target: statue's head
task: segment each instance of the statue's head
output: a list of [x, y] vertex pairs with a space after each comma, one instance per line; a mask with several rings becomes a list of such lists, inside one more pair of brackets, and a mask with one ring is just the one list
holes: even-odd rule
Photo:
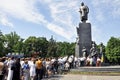
[[84, 3], [82, 1], [81, 6], [84, 6]]

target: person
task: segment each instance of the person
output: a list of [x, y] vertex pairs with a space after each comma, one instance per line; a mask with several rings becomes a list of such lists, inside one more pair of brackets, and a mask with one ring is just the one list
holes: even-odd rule
[[89, 8], [85, 5], [84, 4], [82, 1], [80, 8], [80, 11], [79, 11], [81, 15], [81, 20], [82, 22], [86, 22], [86, 21], [88, 17], [87, 17], [89, 12]]
[[72, 55], [70, 56], [69, 56], [68, 60], [70, 65], [70, 69], [73, 68], [73, 64], [74, 56]]
[[30, 68], [27, 60], [26, 60], [24, 65], [23, 66], [23, 80], [29, 80], [29, 70]]
[[98, 66], [96, 67], [101, 66], [101, 60], [98, 56], [97, 59], [96, 66]]
[[86, 66], [90, 66], [90, 56], [88, 56], [86, 60]]
[[36, 80], [41, 80], [43, 77], [43, 75], [42, 70], [43, 72], [42, 67], [42, 61], [40, 57], [36, 62]]
[[65, 66], [66, 70], [70, 71], [68, 70], [71, 70], [69, 68], [70, 66], [68, 61], [66, 61]]
[[33, 57], [31, 60], [31, 64], [29, 65], [30, 67], [30, 79], [33, 80], [35, 79], [36, 74], [36, 70], [35, 59]]
[[14, 61], [14, 57], [12, 57], [8, 59], [8, 64], [7, 62], [8, 70], [8, 75], [7, 80], [12, 80], [13, 74], [13, 70], [11, 68], [13, 65]]
[[48, 57], [46, 60], [46, 77], [49, 77], [50, 75], [50, 67], [51, 67], [50, 63], [50, 59]]
[[25, 59], [23, 57], [20, 62], [22, 68], [23, 68], [24, 62]]
[[47, 77], [46, 76], [46, 59], [44, 58], [42, 59], [42, 63], [43, 67], [42, 65], [43, 74], [43, 78]]
[[5, 71], [5, 67], [3, 58], [0, 58], [0, 80], [3, 80]]
[[17, 58], [16, 60], [11, 67], [11, 70], [13, 70], [13, 75], [12, 80], [20, 80], [21, 79], [20, 75], [21, 69], [20, 58]]

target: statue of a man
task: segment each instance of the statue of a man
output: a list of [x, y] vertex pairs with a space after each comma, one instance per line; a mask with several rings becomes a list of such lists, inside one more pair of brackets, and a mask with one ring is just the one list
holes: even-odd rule
[[87, 51], [85, 47], [84, 46], [82, 50], [83, 56], [83, 57], [87, 58]]
[[90, 50], [91, 56], [94, 56], [96, 53], [97, 55], [96, 44], [95, 42], [92, 42], [92, 48]]
[[101, 43], [100, 46], [100, 55], [99, 53], [100, 57], [101, 58], [103, 54], [103, 43]]
[[86, 21], [88, 18], [89, 8], [85, 5], [84, 4], [82, 1], [80, 8], [80, 11], [79, 11], [81, 15], [81, 20], [82, 22], [86, 22]]
[[79, 42], [79, 37], [77, 37], [76, 39], [76, 43], [78, 46]]
[[100, 46], [100, 54], [104, 53], [103, 52], [103, 43], [101, 43]]

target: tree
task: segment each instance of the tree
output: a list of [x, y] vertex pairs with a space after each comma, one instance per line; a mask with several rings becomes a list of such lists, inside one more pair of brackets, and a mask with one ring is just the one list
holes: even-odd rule
[[67, 55], [75, 55], [75, 42], [74, 42], [70, 44], [69, 54]]
[[23, 49], [24, 51], [23, 44], [24, 46], [23, 40], [25, 40], [21, 38], [21, 40], [20, 38], [18, 42], [17, 40], [17, 42], [13, 47], [15, 53], [23, 53], [24, 52]]
[[110, 63], [115, 64], [120, 64], [120, 38], [111, 37], [107, 44], [106, 49], [106, 55]]
[[42, 57], [46, 57], [48, 48], [48, 42], [46, 38], [44, 37], [38, 37], [37, 40], [36, 47], [36, 51], [39, 52], [40, 52], [40, 56]]
[[[5, 43], [7, 43], [7, 52], [5, 53], [10, 53], [18, 51], [17, 48], [18, 50], [18, 46], [17, 46], [19, 41], [21, 40], [20, 36], [15, 32], [11, 32], [10, 34], [6, 34], [5, 37]], [[19, 46], [19, 48], [20, 48], [20, 47]]]
[[30, 55], [35, 52], [35, 53], [39, 53], [41, 55], [39, 56], [45, 57], [45, 56], [47, 53], [48, 42], [46, 38], [42, 37], [38, 37], [38, 38], [34, 36], [30, 36], [29, 38], [25, 40], [24, 44], [25, 48], [24, 51], [26, 55]]
[[0, 56], [3, 56], [4, 54], [4, 36], [0, 30]]
[[19, 36], [16, 32], [12, 32], [8, 34], [3, 35], [1, 31], [0, 32], [0, 56], [3, 56], [7, 54], [8, 53], [23, 53], [28, 56], [32, 56], [30, 55], [35, 52], [40, 54], [39, 55], [39, 56], [44, 57], [56, 57], [60, 56], [71, 55], [75, 53], [75, 43], [63, 42], [55, 42], [57, 41], [53, 39], [53, 37], [51, 37], [51, 39], [49, 41], [44, 37], [38, 37], [38, 38], [34, 36], [31, 36], [29, 37], [25, 40]]
[[50, 40], [49, 40], [47, 53], [47, 57], [57, 57], [58, 56], [57, 51], [57, 44], [55, 40], [54, 40], [52, 36]]
[[35, 52], [36, 47], [35, 49], [36, 45], [35, 47], [37, 39], [35, 36], [31, 36], [25, 40], [24, 45], [25, 48], [24, 51], [27, 56], [29, 55], [29, 56], [34, 52]]
[[62, 42], [57, 42], [58, 48], [57, 47], [57, 52], [59, 55], [60, 56], [64, 56], [69, 55], [67, 56], [71, 55], [74, 55], [75, 53], [75, 43]]

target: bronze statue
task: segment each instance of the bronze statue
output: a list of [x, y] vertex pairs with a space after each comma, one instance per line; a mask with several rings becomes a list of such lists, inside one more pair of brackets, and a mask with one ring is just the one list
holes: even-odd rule
[[104, 53], [103, 52], [103, 43], [101, 43], [100, 46], [100, 54]]
[[79, 44], [79, 37], [77, 37], [76, 40], [76, 44]]
[[82, 50], [83, 56], [83, 57], [87, 58], [87, 51], [85, 47], [84, 46]]
[[89, 55], [93, 56], [97, 54], [96, 44], [93, 40], [92, 45], [92, 49], [91, 47], [90, 52], [91, 54]]
[[82, 1], [80, 8], [80, 11], [79, 11], [81, 15], [81, 20], [82, 22], [86, 22], [86, 21], [88, 18], [89, 8], [85, 5], [84, 4]]
[[103, 43], [101, 43], [100, 46], [100, 50], [99, 54], [100, 58], [102, 57], [103, 53]]

